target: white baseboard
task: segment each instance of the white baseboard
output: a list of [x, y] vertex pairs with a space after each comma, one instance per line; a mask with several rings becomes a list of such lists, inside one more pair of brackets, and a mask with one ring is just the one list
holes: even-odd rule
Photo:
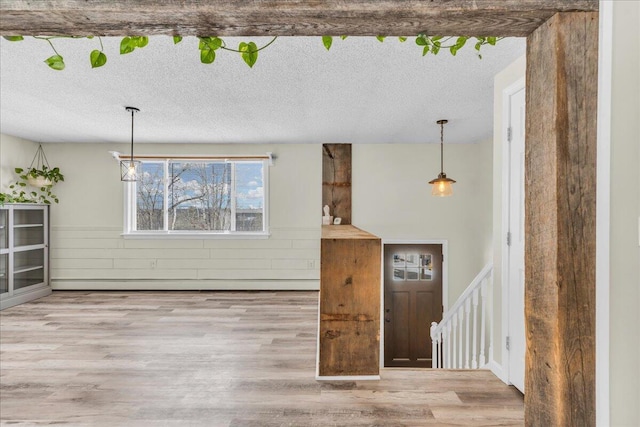
[[495, 361], [496, 360], [490, 360], [483, 368], [483, 369], [487, 369], [489, 370], [497, 377], [506, 384], [508, 384], [508, 379], [507, 379], [503, 370], [502, 366]]
[[316, 380], [323, 381], [351, 381], [374, 380], [380, 380], [380, 375], [370, 375], [348, 376], [320, 376], [316, 375]]
[[178, 290], [262, 290], [266, 291], [273, 290], [310, 290], [315, 291], [319, 290], [319, 280], [162, 280], [158, 279], [148, 280], [123, 280], [51, 279], [52, 290]]

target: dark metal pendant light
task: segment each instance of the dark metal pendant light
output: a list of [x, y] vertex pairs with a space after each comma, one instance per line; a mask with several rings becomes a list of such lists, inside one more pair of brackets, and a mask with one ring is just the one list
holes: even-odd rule
[[131, 155], [129, 159], [120, 161], [121, 175], [121, 181], [138, 181], [138, 168], [141, 162], [134, 160], [134, 117], [135, 113], [141, 111], [137, 108], [133, 107], [125, 107], [125, 109], [131, 113]]
[[429, 182], [432, 186], [432, 195], [435, 196], [444, 197], [452, 195], [453, 191], [452, 186], [456, 181], [447, 177], [443, 170], [443, 132], [444, 124], [448, 123], [448, 120], [438, 120], [437, 122], [441, 127], [441, 167], [441, 171], [436, 179], [434, 179]]

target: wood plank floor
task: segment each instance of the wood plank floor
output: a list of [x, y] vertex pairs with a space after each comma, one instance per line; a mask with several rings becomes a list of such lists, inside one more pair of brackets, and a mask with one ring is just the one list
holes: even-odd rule
[[508, 426], [523, 424], [523, 398], [515, 389], [504, 385], [488, 371], [464, 371], [384, 369], [380, 381], [321, 382], [315, 380], [315, 370], [318, 293], [309, 292], [54, 292], [51, 296], [0, 312], [0, 419], [2, 425], [147, 426]]

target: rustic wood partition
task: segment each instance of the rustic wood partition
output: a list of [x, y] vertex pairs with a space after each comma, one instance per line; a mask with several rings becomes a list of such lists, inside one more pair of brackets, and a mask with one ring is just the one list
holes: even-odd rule
[[525, 383], [525, 417], [527, 425], [546, 426], [595, 426], [595, 275], [596, 153], [598, 13], [556, 14], [528, 38], [526, 145], [526, 283], [525, 300], [527, 344]]
[[352, 148], [351, 144], [323, 144], [322, 189], [322, 202], [323, 206], [328, 205], [332, 216], [341, 218], [341, 224], [346, 225], [351, 224], [352, 196], [351, 180], [352, 160]]
[[380, 326], [381, 241], [378, 237], [350, 225], [323, 226], [321, 245], [321, 266], [318, 373], [320, 377], [327, 376], [374, 376], [379, 374]]

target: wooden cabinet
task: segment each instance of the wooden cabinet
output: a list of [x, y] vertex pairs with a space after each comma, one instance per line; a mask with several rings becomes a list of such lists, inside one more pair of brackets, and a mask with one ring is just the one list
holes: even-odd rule
[[379, 376], [380, 335], [381, 243], [380, 238], [350, 225], [339, 225], [335, 226], [323, 226], [321, 245], [320, 316], [319, 332], [318, 377], [371, 376]]
[[48, 295], [51, 291], [49, 280], [49, 262], [48, 243], [49, 234], [48, 213], [50, 208], [46, 205], [24, 204], [7, 204], [0, 207], [0, 310], [9, 307]]

